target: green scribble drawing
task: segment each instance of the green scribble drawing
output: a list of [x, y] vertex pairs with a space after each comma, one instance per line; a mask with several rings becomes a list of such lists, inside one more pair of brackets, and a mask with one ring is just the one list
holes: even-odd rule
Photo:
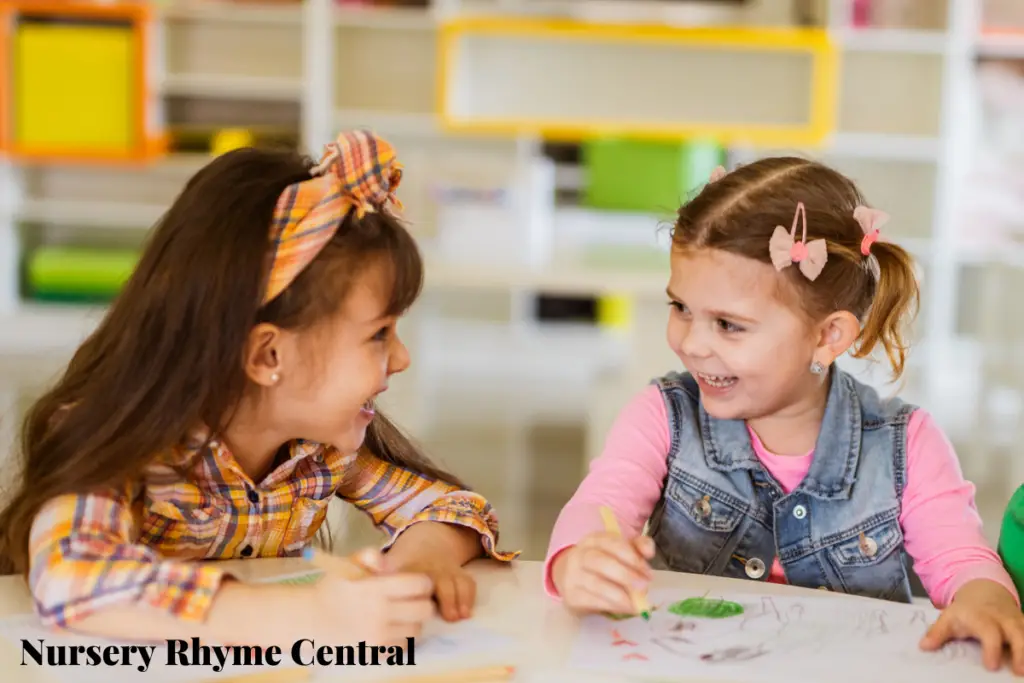
[[717, 619], [732, 617], [742, 614], [744, 610], [740, 604], [722, 599], [713, 599], [704, 597], [690, 598], [669, 605], [667, 609], [678, 616]]

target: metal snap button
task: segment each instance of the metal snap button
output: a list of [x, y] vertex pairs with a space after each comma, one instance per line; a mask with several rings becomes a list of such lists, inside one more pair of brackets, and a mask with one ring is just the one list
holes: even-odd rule
[[750, 558], [745, 564], [745, 571], [748, 577], [752, 579], [760, 579], [765, 573], [766, 568], [764, 562], [758, 558]]
[[860, 535], [860, 550], [868, 558], [874, 557], [877, 553], [878, 548], [877, 543], [874, 539], [868, 537], [862, 532]]
[[806, 508], [802, 505], [797, 505], [793, 510], [793, 515], [796, 519], [801, 520], [805, 518], [807, 513]]
[[710, 503], [710, 496], [706, 496], [695, 504], [694, 509], [695, 514], [696, 514], [703, 518], [707, 518], [711, 515], [712, 509]]

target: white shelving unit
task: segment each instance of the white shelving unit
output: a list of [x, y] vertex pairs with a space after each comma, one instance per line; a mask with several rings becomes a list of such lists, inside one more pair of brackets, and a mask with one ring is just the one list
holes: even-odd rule
[[[351, 8], [334, 6], [329, 0], [308, 0], [297, 6], [269, 6], [207, 1], [173, 4], [158, 16], [161, 53], [154, 57], [160, 96], [291, 103], [299, 106], [301, 146], [314, 154], [341, 127], [370, 126], [394, 140], [408, 168], [402, 196], [428, 251], [439, 229], [435, 184], [504, 183], [521, 175], [538, 145], [526, 131], [521, 139], [454, 135], [444, 130], [436, 113], [436, 44], [441, 20], [465, 13], [502, 14], [532, 8], [581, 15], [616, 12], [614, 5], [580, 0], [555, 3], [527, 3], [516, 0], [438, 0], [432, 8]], [[945, 29], [854, 29], [844, 23], [844, 0], [830, 0], [830, 27], [843, 53], [843, 89], [838, 132], [825, 149], [812, 152], [855, 176], [875, 203], [907, 219], [893, 228], [924, 264], [927, 280], [923, 333], [929, 349], [923, 372], [930, 394], [947, 392], [960, 379], [948, 369], [960, 342], [956, 304], [963, 267], [1010, 256], [963, 248], [953, 225], [961, 171], [969, 166], [974, 121], [972, 72], [975, 56], [1024, 54], [1021, 39], [978, 37], [978, 0], [949, 0]], [[18, 223], [43, 224], [63, 229], [100, 228], [140, 232], [153, 224], [203, 158], [188, 155], [169, 158], [145, 171], [64, 166], [1, 167], [0, 224], [0, 351], [29, 353], [44, 348], [71, 350], [91, 328], [97, 310], [24, 304], [17, 298]], [[628, 293], [659, 300], [665, 274], [627, 270], [615, 273], [556, 252], [546, 267], [524, 264], [499, 267], [449, 262], [429, 252], [428, 286], [437, 290], [458, 288], [520, 293], [538, 291], [569, 294]], [[626, 233], [648, 224], [653, 241], [655, 218], [593, 213], [579, 207], [554, 211], [550, 221], [556, 236], [593, 232]], [[687, 21], [674, 3], [630, 3], [631, 16]], [[786, 0], [761, 0], [748, 11], [760, 22], [780, 23], [791, 4]], [[545, 194], [585, 183], [585, 173], [571, 167], [557, 169]], [[634, 378], [663, 361], [664, 355], [637, 351], [649, 363], [632, 369]], [[736, 150], [737, 157], [780, 150]]]

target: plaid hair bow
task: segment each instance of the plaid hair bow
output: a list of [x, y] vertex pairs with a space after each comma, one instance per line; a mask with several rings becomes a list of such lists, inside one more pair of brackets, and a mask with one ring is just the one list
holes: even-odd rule
[[351, 210], [355, 209], [357, 218], [379, 210], [390, 202], [400, 210], [402, 206], [394, 194], [401, 180], [402, 170], [393, 147], [386, 141], [367, 131], [342, 132], [335, 141], [327, 145], [319, 163], [311, 169], [312, 178], [292, 185], [283, 191], [276, 204], [270, 237], [274, 255], [262, 304], [272, 301], [306, 268], [332, 238]]

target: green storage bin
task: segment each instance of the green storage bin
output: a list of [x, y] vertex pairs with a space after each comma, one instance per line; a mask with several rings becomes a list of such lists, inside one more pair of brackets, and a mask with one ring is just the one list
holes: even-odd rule
[[705, 184], [714, 168], [727, 162], [725, 149], [715, 142], [701, 141], [689, 141], [677, 143], [663, 143], [605, 138], [586, 141], [582, 146], [582, 161], [587, 180], [582, 200], [586, 206], [599, 209], [664, 214], [672, 214], [697, 190]]
[[73, 302], [109, 300], [117, 296], [134, 270], [139, 258], [139, 253], [132, 250], [113, 250], [73, 247], [40, 247], [29, 256], [26, 266], [26, 281], [32, 297], [40, 300]]
[[1005, 510], [1001, 523], [997, 550], [1004, 565], [1019, 593], [1024, 596], [1024, 486], [1020, 486], [1013, 494]]

